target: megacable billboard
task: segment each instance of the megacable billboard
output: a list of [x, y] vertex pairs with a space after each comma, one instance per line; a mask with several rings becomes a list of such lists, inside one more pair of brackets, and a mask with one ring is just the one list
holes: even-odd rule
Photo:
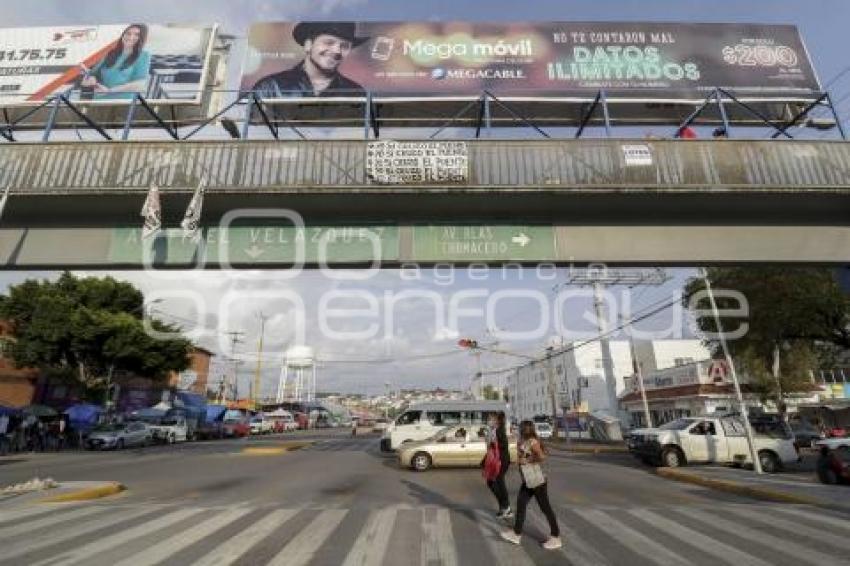
[[525, 23], [397, 22], [276, 22], [251, 25], [241, 87], [271, 99], [312, 96], [363, 96], [367, 90], [377, 95], [399, 94], [478, 95], [485, 89], [498, 96], [555, 96], [567, 94], [594, 94], [603, 88], [613, 95], [650, 99], [700, 98], [718, 86], [728, 89], [741, 97], [808, 99], [821, 88], [798, 31], [793, 25], [602, 22]]
[[73, 101], [88, 103], [127, 103], [138, 93], [154, 104], [199, 103], [206, 78], [212, 44], [216, 30], [216, 25], [183, 25], [140, 23], [128, 24], [23, 28], [0, 28], [0, 106], [7, 107], [37, 104], [54, 95], [63, 94]]

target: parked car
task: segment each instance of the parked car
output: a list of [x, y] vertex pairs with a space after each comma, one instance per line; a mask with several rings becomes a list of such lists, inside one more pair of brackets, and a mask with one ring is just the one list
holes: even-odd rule
[[89, 435], [86, 440], [86, 446], [90, 449], [121, 449], [132, 446], [145, 446], [151, 443], [152, 439], [152, 431], [145, 423], [139, 422], [130, 422], [125, 424], [105, 424], [96, 426]]
[[181, 416], [170, 416], [162, 419], [156, 424], [149, 425], [152, 432], [153, 439], [159, 442], [170, 444], [187, 441], [189, 436], [188, 427], [185, 419]]
[[839, 451], [846, 451], [850, 450], [850, 438], [845, 437], [841, 438], [826, 438], [815, 442], [815, 447], [818, 448], [824, 446], [828, 447], [830, 450]]
[[831, 485], [836, 484], [850, 484], [850, 451], [846, 450], [829, 450], [821, 451], [816, 467], [818, 479], [822, 483]]
[[223, 422], [223, 431], [225, 437], [231, 437], [242, 438], [250, 435], [251, 431], [250, 424], [247, 418], [243, 417], [226, 417]]
[[298, 425], [294, 417], [291, 412], [284, 410], [277, 410], [266, 415], [267, 418], [271, 419], [273, 427], [273, 432], [277, 433], [281, 433], [296, 430], [298, 429]]
[[794, 435], [795, 445], [799, 448], [808, 448], [813, 447], [816, 442], [822, 439], [822, 435], [818, 429], [806, 421], [791, 421], [789, 424]]
[[[486, 425], [462, 424], [441, 429], [438, 433], [423, 441], [415, 441], [403, 444], [397, 451], [400, 466], [418, 471], [425, 471], [432, 467], [475, 467], [480, 465], [486, 453], [486, 441], [489, 430]], [[512, 461], [516, 461], [517, 439], [509, 437], [509, 448]]]
[[[752, 463], [743, 420], [737, 417], [712, 418], [681, 418], [657, 428], [636, 429], [629, 435], [628, 447], [631, 453], [646, 463], [672, 467], [684, 466], [689, 463], [714, 463], [740, 465]], [[771, 427], [761, 422], [754, 436], [755, 445], [762, 469], [768, 473], [778, 472], [784, 464], [799, 461], [800, 457], [794, 445], [793, 436], [787, 427]]]
[[374, 421], [372, 428], [372, 432], [376, 432], [380, 433], [386, 430], [388, 426], [388, 421], [384, 418], [379, 418]]
[[250, 433], [255, 435], [270, 434], [273, 432], [273, 424], [271, 420], [262, 415], [256, 415], [250, 419]]
[[534, 422], [535, 431], [538, 437], [542, 439], [551, 439], [553, 435], [553, 428], [549, 423], [545, 422]]

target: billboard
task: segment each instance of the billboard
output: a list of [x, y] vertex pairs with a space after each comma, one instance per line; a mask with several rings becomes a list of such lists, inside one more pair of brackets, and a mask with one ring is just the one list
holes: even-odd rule
[[205, 84], [212, 44], [216, 30], [216, 25], [183, 25], [133, 23], [109, 25], [22, 28], [0, 28], [0, 106], [9, 107], [39, 104], [53, 95], [64, 94], [72, 101], [84, 103], [127, 104], [137, 92], [154, 104], [196, 104], [200, 102], [202, 89]]
[[716, 87], [728, 88], [742, 98], [808, 100], [821, 88], [804, 45], [794, 25], [611, 22], [515, 23], [412, 22], [279, 22], [251, 25], [240, 88], [256, 91], [268, 99], [313, 96], [363, 96], [367, 90], [377, 95], [478, 95], [485, 89], [499, 97], [590, 96], [605, 88], [609, 95], [648, 100], [701, 99]]

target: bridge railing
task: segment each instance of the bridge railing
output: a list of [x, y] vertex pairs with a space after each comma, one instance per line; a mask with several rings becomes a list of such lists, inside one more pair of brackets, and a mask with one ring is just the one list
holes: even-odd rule
[[[828, 141], [644, 140], [583, 139], [575, 140], [468, 140], [469, 172], [467, 180], [450, 185], [458, 189], [545, 190], [618, 190], [659, 191], [682, 190], [850, 190], [850, 144]], [[13, 194], [110, 193], [147, 190], [153, 183], [166, 191], [189, 191], [202, 182], [213, 192], [268, 192], [354, 188], [374, 190], [425, 190], [441, 186], [380, 185], [369, 180], [366, 169], [367, 141], [290, 141], [242, 140], [238, 141], [130, 142], [7, 144], [0, 153], [0, 189], [10, 187]], [[650, 159], [636, 164], [625, 157], [635, 146]]]

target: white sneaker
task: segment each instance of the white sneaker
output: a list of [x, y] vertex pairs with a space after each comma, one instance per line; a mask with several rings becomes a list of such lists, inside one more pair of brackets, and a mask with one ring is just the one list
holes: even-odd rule
[[560, 537], [550, 537], [543, 543], [542, 547], [548, 550], [553, 550], [561, 548], [563, 546], [562, 541]]
[[501, 518], [505, 520], [509, 520], [513, 518], [514, 514], [511, 508], [507, 508], [500, 516]]
[[521, 539], [520, 535], [518, 535], [512, 530], [501, 531], [501, 538], [506, 541], [518, 545], [520, 544]]

